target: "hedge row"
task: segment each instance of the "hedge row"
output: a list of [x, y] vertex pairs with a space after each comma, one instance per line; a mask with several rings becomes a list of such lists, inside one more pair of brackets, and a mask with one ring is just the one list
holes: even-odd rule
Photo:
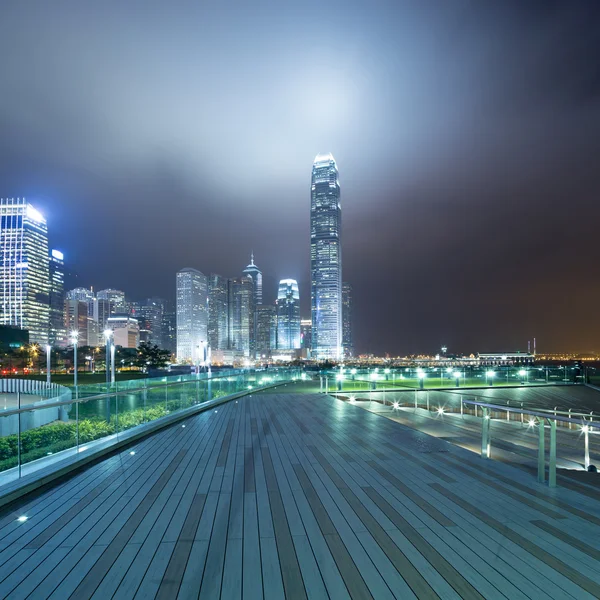
[[[181, 401], [171, 401], [166, 404], [156, 405], [145, 409], [137, 409], [116, 415], [112, 414], [109, 421], [97, 418], [89, 419], [80, 419], [79, 424], [79, 444], [87, 443], [114, 434], [116, 430], [121, 431], [132, 428], [146, 422], [158, 419], [181, 408]], [[23, 432], [21, 436], [21, 463], [24, 464], [69, 448], [75, 446], [77, 442], [77, 425], [75, 421], [63, 422], [59, 421]], [[18, 450], [18, 436], [14, 434], [0, 438], [0, 471], [17, 466]], [[224, 396], [226, 392], [218, 391], [212, 397], [219, 397]]]

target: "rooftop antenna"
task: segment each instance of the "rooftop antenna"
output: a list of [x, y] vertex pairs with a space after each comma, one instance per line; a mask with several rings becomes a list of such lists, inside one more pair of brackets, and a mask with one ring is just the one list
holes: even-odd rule
[[530, 354], [531, 346], [531, 342], [532, 341], [528, 340], [528, 354]]
[[534, 336], [533, 345], [533, 353], [535, 357], [536, 354], [536, 339]]
[[254, 257], [253, 250], [251, 250], [251, 265], [254, 265]]

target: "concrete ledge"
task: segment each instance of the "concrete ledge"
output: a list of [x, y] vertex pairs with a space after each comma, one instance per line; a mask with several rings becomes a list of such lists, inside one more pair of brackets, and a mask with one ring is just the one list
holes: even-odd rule
[[253, 394], [289, 383], [289, 381], [283, 381], [274, 384], [239, 392], [207, 401], [161, 418], [125, 431], [121, 434], [116, 434], [117, 437], [100, 443], [84, 455], [78, 454], [68, 457], [58, 462], [53, 466], [49, 466], [10, 482], [0, 488], [0, 507], [4, 506], [21, 497], [51, 483], [56, 480], [98, 459], [153, 433], [189, 417], [240, 397]]

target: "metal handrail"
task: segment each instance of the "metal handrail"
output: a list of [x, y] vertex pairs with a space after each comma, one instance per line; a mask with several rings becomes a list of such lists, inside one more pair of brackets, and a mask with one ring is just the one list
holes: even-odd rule
[[[493, 410], [511, 412], [519, 414], [525, 414], [536, 417], [570, 423], [580, 424], [580, 420], [556, 415], [551, 411], [551, 416], [545, 413], [543, 409], [531, 410], [514, 408], [507, 405], [502, 405], [490, 404], [476, 401], [464, 400], [463, 404], [475, 405]], [[600, 422], [594, 422], [592, 421], [585, 424], [591, 427], [600, 428]], [[590, 416], [586, 414], [585, 416]]]
[[[483, 414], [482, 423], [482, 433], [481, 454], [483, 458], [489, 459], [491, 455], [490, 413], [492, 410], [507, 411], [507, 417], [510, 412], [537, 418], [539, 431], [538, 454], [538, 481], [542, 484], [545, 480], [545, 471], [546, 467], [545, 456], [545, 422], [548, 421], [550, 426], [550, 438], [548, 482], [550, 487], [556, 487], [556, 453], [557, 449], [556, 436], [557, 422], [563, 422], [579, 424], [579, 420], [541, 411], [513, 408], [509, 406], [492, 404], [475, 401], [466, 400], [462, 403], [469, 405], [480, 406]], [[584, 462], [586, 470], [590, 465], [589, 446], [589, 435], [593, 427], [600, 430], [600, 423], [587, 420], [582, 428], [584, 436]]]
[[[238, 376], [253, 372], [251, 370], [234, 375], [230, 374], [226, 376], [209, 377], [188, 379], [184, 381], [166, 382], [152, 386], [146, 386], [135, 388], [129, 388], [125, 390], [114, 390], [91, 396], [62, 401], [48, 402], [41, 406], [37, 406], [33, 404], [26, 405], [25, 407], [9, 409], [0, 412], [0, 417], [4, 417], [27, 412], [39, 409], [46, 409], [75, 404], [81, 404], [92, 401], [112, 397], [146, 391], [153, 389], [202, 382], [206, 382]], [[78, 388], [71, 388], [75, 393]]]

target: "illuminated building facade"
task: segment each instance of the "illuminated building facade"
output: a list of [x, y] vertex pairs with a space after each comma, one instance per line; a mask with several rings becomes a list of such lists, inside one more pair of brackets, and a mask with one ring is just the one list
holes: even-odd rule
[[352, 287], [348, 282], [343, 282], [342, 287], [342, 302], [343, 348], [343, 354], [345, 358], [354, 356], [353, 337], [352, 325], [353, 319], [353, 296]]
[[244, 276], [248, 276], [252, 278], [254, 287], [254, 302], [255, 306], [262, 305], [262, 273], [254, 263], [254, 255], [252, 252], [251, 257], [251, 263], [244, 269], [243, 274]]
[[207, 277], [197, 269], [185, 268], [178, 272], [176, 278], [176, 294], [177, 302], [176, 309], [177, 327], [176, 331], [177, 339], [177, 360], [181, 363], [199, 364], [203, 360], [204, 352], [203, 347], [208, 344], [208, 286]]
[[128, 312], [124, 292], [113, 289], [106, 289], [97, 292], [96, 297], [99, 300], [105, 300], [109, 302], [110, 310], [110, 315], [118, 313], [124, 313]]
[[255, 300], [253, 279], [249, 275], [231, 280], [229, 299], [230, 349], [239, 351], [246, 357], [250, 357], [254, 358], [255, 347], [254, 326], [255, 309], [254, 298]]
[[301, 348], [309, 350], [311, 349], [312, 337], [312, 321], [309, 317], [308, 319], [301, 319], [300, 323], [301, 339]]
[[125, 348], [137, 348], [140, 342], [140, 328], [137, 319], [126, 314], [114, 315], [108, 318], [107, 323], [108, 328], [113, 331], [113, 339], [115, 346], [119, 346]]
[[64, 283], [65, 274], [64, 265], [64, 254], [58, 250], [54, 249], [50, 251], [49, 264], [50, 285], [49, 304], [49, 344], [54, 346], [58, 345], [62, 345], [66, 343], [66, 332], [64, 316], [64, 302], [65, 298]]
[[299, 290], [297, 281], [292, 279], [284, 279], [279, 282], [277, 302], [277, 350], [284, 350], [299, 349], [301, 340], [300, 335], [300, 317]]
[[311, 307], [312, 329], [312, 355], [318, 359], [337, 359], [342, 357], [342, 266], [341, 243], [341, 211], [339, 178], [336, 162], [331, 154], [316, 156], [312, 169], [310, 225], [311, 247]]
[[267, 358], [273, 349], [277, 348], [277, 314], [275, 305], [265, 304], [256, 307], [255, 316], [256, 314], [256, 354], [258, 358]]
[[23, 198], [9, 198], [0, 200], [0, 324], [11, 325], [28, 330], [30, 341], [44, 345], [48, 343], [50, 312], [50, 275], [47, 228], [46, 220], [36, 209]]
[[210, 274], [208, 283], [209, 293], [208, 305], [209, 309], [208, 322], [208, 336], [209, 344], [212, 350], [225, 350], [229, 348], [229, 290], [230, 280], [218, 274]]

